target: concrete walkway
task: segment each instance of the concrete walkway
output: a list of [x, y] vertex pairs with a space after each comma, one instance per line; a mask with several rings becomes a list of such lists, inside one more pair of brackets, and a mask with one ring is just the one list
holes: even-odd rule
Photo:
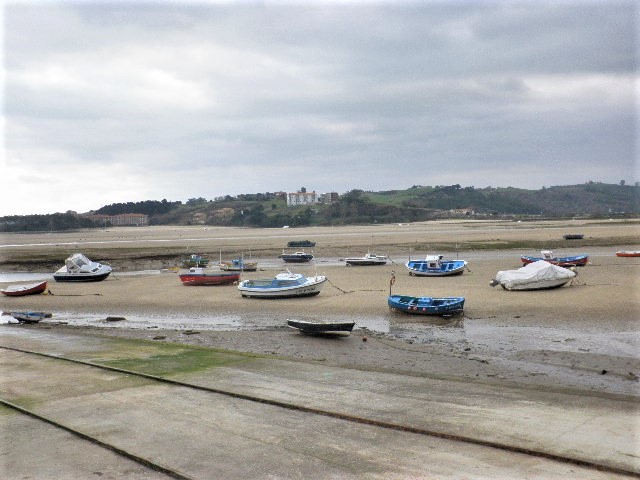
[[[549, 392], [479, 383], [451, 381], [342, 368], [237, 354], [216, 354], [215, 366], [204, 364], [197, 368], [185, 368], [185, 359], [203, 349], [111, 339], [39, 329], [0, 328], [0, 346], [33, 350], [54, 355], [124, 366], [139, 365], [141, 370], [157, 368], [159, 362], [167, 362], [168, 378], [305, 408], [333, 412], [333, 417], [153, 382], [144, 379], [2, 349], [2, 399], [19, 405], [192, 478], [564, 478], [626, 478], [609, 472], [482, 445], [489, 444], [511, 446], [634, 473], [640, 477], [639, 407], [637, 399], [618, 396], [598, 396], [569, 392]], [[59, 441], [44, 442], [54, 427], [2, 410], [2, 430], [11, 441], [3, 442], [4, 478], [83, 478], [84, 471], [100, 471], [103, 478], [166, 478], [162, 473], [143, 471], [129, 460], [95, 456], [96, 446], [58, 432]], [[433, 432], [440, 437], [364, 424], [336, 417], [340, 415], [412, 428], [416, 432]], [[139, 472], [128, 477], [122, 471]]]

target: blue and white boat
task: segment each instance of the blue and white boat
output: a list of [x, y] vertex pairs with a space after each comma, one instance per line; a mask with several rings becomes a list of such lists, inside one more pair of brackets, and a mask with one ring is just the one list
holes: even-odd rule
[[301, 297], [318, 295], [323, 285], [326, 280], [326, 276], [319, 276], [305, 277], [304, 275], [288, 271], [277, 275], [272, 279], [258, 279], [254, 280], [250, 279], [240, 282], [238, 287], [243, 297], [268, 298], [282, 298]]
[[430, 255], [422, 260], [410, 260], [405, 264], [408, 270], [410, 275], [423, 276], [436, 276], [434, 277], [459, 275], [463, 273], [467, 263], [465, 260], [443, 260], [443, 255]]
[[444, 297], [440, 298], [432, 297], [419, 297], [404, 295], [390, 295], [388, 298], [388, 304], [391, 309], [400, 311], [405, 313], [419, 315], [455, 315], [463, 312], [465, 297]]

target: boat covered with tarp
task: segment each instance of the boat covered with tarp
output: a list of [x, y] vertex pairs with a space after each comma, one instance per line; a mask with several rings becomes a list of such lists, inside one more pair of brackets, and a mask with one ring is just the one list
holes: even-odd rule
[[539, 260], [528, 264], [518, 269], [512, 270], [498, 271], [495, 277], [490, 283], [491, 286], [501, 285], [505, 290], [538, 290], [558, 288], [566, 284], [575, 278], [577, 273], [570, 269], [558, 266], [543, 260]]

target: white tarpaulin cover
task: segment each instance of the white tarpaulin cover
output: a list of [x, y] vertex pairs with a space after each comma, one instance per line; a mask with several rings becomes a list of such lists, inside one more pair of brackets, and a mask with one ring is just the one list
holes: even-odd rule
[[520, 285], [524, 285], [554, 280], [566, 279], [570, 279], [576, 276], [576, 273], [570, 270], [550, 263], [543, 260], [539, 260], [516, 270], [499, 271], [495, 276], [495, 280], [509, 289], [516, 287]]

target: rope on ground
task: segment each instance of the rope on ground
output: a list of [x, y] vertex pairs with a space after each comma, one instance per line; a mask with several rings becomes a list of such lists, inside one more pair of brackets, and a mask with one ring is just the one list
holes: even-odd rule
[[345, 294], [357, 292], [357, 291], [362, 292], [382, 292], [386, 290], [382, 289], [369, 289], [353, 290], [347, 291], [342, 289], [336, 285], [327, 278], [326, 281], [330, 284], [335, 288]]
[[58, 296], [102, 296], [102, 293], [97, 293], [77, 294], [55, 294], [51, 291], [49, 290], [48, 289], [46, 293], [47, 295]]

